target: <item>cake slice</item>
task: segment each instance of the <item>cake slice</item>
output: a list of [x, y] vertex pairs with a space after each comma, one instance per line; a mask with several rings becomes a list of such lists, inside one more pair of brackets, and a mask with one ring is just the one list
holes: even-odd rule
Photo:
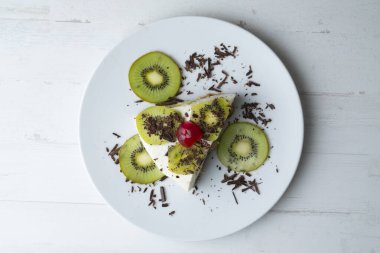
[[[162, 173], [171, 178], [184, 189], [188, 191], [193, 188], [196, 181], [202, 168], [203, 163], [214, 144], [223, 130], [226, 121], [231, 114], [235, 94], [220, 94], [216, 95], [211, 95], [192, 101], [188, 101], [173, 105], [167, 106], [156, 106], [150, 107], [141, 112], [136, 118], [136, 126], [142, 143], [146, 150]], [[201, 129], [202, 135], [200, 140], [190, 146], [185, 146], [183, 142], [178, 141], [176, 133], [179, 126], [184, 122], [189, 122], [190, 120], [196, 127]]]

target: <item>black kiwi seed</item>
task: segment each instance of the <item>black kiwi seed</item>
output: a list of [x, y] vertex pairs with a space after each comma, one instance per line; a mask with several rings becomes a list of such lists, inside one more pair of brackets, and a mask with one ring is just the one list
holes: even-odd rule
[[[218, 132], [219, 128], [223, 127], [224, 121], [224, 111], [222, 107], [219, 104], [217, 100], [214, 100], [211, 105], [207, 105], [203, 107], [200, 111], [200, 122], [199, 122], [202, 129], [203, 130], [209, 133], [214, 133]], [[218, 120], [217, 124], [209, 125], [205, 120], [205, 116], [207, 111], [211, 111], [210, 112], [215, 115]]]
[[[258, 146], [256, 142], [251, 138], [247, 137], [249, 136], [241, 135], [236, 135], [228, 149], [228, 151], [231, 157], [231, 161], [236, 161], [240, 160], [241, 161], [245, 161], [251, 158], [252, 157], [256, 157], [257, 155]], [[245, 156], [241, 156], [236, 154], [232, 149], [232, 148], [234, 144], [239, 142], [243, 140], [248, 140], [251, 146], [252, 151], [248, 154]]]
[[[144, 85], [148, 87], [153, 90], [161, 90], [165, 88], [165, 87], [169, 85], [170, 79], [166, 71], [160, 66], [156, 64], [149, 67], [145, 68], [141, 71], [141, 75]], [[159, 85], [151, 85], [149, 81], [148, 81], [146, 77], [147, 73], [154, 72], [152, 71], [156, 71], [158, 72], [162, 75], [163, 79], [162, 83]]]
[[141, 166], [137, 163], [135, 159], [137, 154], [144, 152], [144, 147], [142, 146], [131, 153], [130, 158], [131, 162], [135, 169], [141, 171], [145, 173], [149, 171], [154, 170], [156, 168], [154, 163], [153, 163], [150, 165], [145, 167]]

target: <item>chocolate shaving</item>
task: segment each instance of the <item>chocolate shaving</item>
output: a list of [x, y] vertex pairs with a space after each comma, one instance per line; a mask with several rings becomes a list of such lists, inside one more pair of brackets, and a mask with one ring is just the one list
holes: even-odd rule
[[219, 92], [223, 92], [220, 90], [215, 88], [213, 84], [208, 90]]
[[158, 106], [164, 106], [176, 104], [184, 101], [184, 100], [174, 97], [172, 97], [167, 100], [163, 102], [155, 104]]
[[259, 103], [255, 102], [251, 103], [244, 103], [241, 107], [242, 111], [243, 110], [242, 114], [243, 118], [252, 120], [257, 124], [261, 123], [263, 126], [267, 126], [269, 124], [268, 123], [272, 122], [272, 119], [266, 117]]
[[249, 66], [249, 70], [246, 74], [246, 76], [250, 76], [253, 72], [250, 64]]
[[234, 51], [231, 51], [222, 43], [221, 42], [220, 47], [214, 47], [214, 53], [215, 57], [222, 60], [227, 57], [231, 56], [235, 58], [236, 56], [237, 51], [237, 47], [235, 46], [233, 50]]
[[172, 211], [168, 214], [171, 216], [173, 216], [175, 213], [175, 211]]
[[165, 190], [163, 186], [161, 186], [160, 189], [161, 198], [160, 201], [162, 202], [166, 202], [166, 197]]
[[238, 205], [238, 201], [234, 192], [232, 192], [234, 199], [237, 205]]
[[169, 205], [169, 203], [164, 203], [163, 202], [162, 207], [168, 207]]
[[150, 196], [149, 198], [152, 202], [154, 194], [154, 189], [152, 189], [150, 193]]
[[256, 181], [256, 179], [255, 179], [249, 183], [254, 187], [256, 192], [260, 195], [260, 189], [259, 191], [258, 185]]
[[122, 137], [118, 134], [114, 132], [112, 134], [118, 138]]
[[233, 84], [237, 84], [238, 83], [234, 77], [232, 76], [231, 75], [231, 79], [233, 83]]
[[106, 152], [109, 153], [109, 151], [110, 151], [108, 147], [106, 147]]
[[176, 139], [176, 134], [175, 127], [177, 123], [182, 121], [182, 120], [181, 116], [177, 113], [173, 112], [168, 115], [164, 116], [152, 116], [148, 114], [142, 114], [142, 118], [144, 122], [144, 128], [148, 134], [149, 135], [156, 135], [161, 139], [162, 139], [166, 140], [170, 142], [174, 142]]
[[275, 108], [274, 104], [272, 104], [266, 103], [266, 105], [265, 109], [269, 108], [273, 110], [275, 109]]
[[250, 80], [244, 85], [247, 85], [249, 87], [256, 86], [260, 86], [260, 84], [255, 82], [251, 80]]
[[225, 84], [228, 82], [226, 81], [229, 76], [228, 73], [223, 70], [222, 71], [222, 72], [225, 76], [222, 81], [218, 84], [216, 88], [219, 89]]
[[198, 77], [197, 77], [196, 81], [199, 82], [200, 78], [201, 80], [202, 74], [200, 73], [198, 73]]
[[143, 102], [143, 100], [136, 100], [135, 103], [139, 103]]
[[191, 91], [187, 91], [187, 95], [190, 95], [195, 93]]

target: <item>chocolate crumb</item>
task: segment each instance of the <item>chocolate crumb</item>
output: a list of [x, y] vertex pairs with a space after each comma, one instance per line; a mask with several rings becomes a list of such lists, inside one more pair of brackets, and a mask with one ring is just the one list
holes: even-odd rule
[[260, 86], [260, 84], [255, 82], [251, 80], [249, 80], [245, 85], [249, 86], [247, 87], [256, 86]]
[[162, 207], [168, 207], [169, 205], [169, 203], [164, 203], [163, 202]]
[[270, 109], [274, 110], [275, 108], [274, 104], [269, 104], [267, 103], [265, 108], [266, 110], [269, 106]]
[[106, 152], [109, 153], [109, 151], [110, 151], [108, 147], [106, 147]]
[[218, 84], [216, 88], [219, 89], [225, 84], [228, 82], [226, 81], [229, 76], [229, 75], [226, 71], [222, 70], [222, 72], [225, 76], [222, 81]]
[[233, 83], [233, 84], [237, 84], [238, 83], [234, 77], [232, 76], [231, 75], [231, 79]]
[[152, 200], [154, 195], [154, 189], [152, 189], [150, 193], [150, 195], [149, 199]]
[[161, 200], [160, 198], [161, 202], [166, 202], [166, 195], [165, 190], [163, 186], [161, 186], [160, 188]]
[[233, 196], [236, 203], [238, 206], [238, 201], [234, 192], [232, 191]]
[[164, 106], [176, 104], [184, 101], [184, 100], [174, 97], [172, 97], [167, 100], [163, 102], [155, 104], [158, 106]]
[[253, 73], [251, 65], [249, 65], [249, 70], [246, 74], [246, 76], [248, 76], [252, 74]]
[[187, 91], [187, 95], [190, 95], [195, 93], [191, 91]]
[[112, 134], [118, 138], [122, 137], [118, 134], [114, 132]]
[[223, 92], [220, 90], [215, 88], [213, 84], [210, 88], [207, 89], [209, 90], [219, 92]]
[[198, 76], [196, 80], [198, 83], [199, 81], [200, 80], [202, 76], [201, 73], [198, 73]]
[[171, 216], [173, 216], [175, 213], [175, 211], [172, 211], [168, 214]]

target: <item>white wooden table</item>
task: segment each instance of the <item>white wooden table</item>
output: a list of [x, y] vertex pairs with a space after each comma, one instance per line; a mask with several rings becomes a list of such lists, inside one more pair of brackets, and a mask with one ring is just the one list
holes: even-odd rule
[[[98, 0], [0, 0], [0, 253], [36, 252], [41, 253], [66, 252], [221, 252], [380, 252], [380, 21], [380, 2], [367, 0], [334, 1], [328, 0], [311, 1], [295, 0], [288, 1], [198, 0], [186, 1], [168, 0], [162, 1]], [[89, 79], [102, 58], [120, 41], [138, 27], [163, 18], [181, 15], [201, 15], [215, 17], [239, 24], [263, 39], [283, 60], [294, 78], [301, 95], [306, 123], [306, 138], [302, 160], [292, 185], [279, 203], [264, 217], [246, 229], [228, 237], [212, 241], [188, 243], [175, 242], [152, 235], [126, 222], [107, 206], [90, 181], [80, 156], [78, 140], [78, 117], [81, 98]]]

